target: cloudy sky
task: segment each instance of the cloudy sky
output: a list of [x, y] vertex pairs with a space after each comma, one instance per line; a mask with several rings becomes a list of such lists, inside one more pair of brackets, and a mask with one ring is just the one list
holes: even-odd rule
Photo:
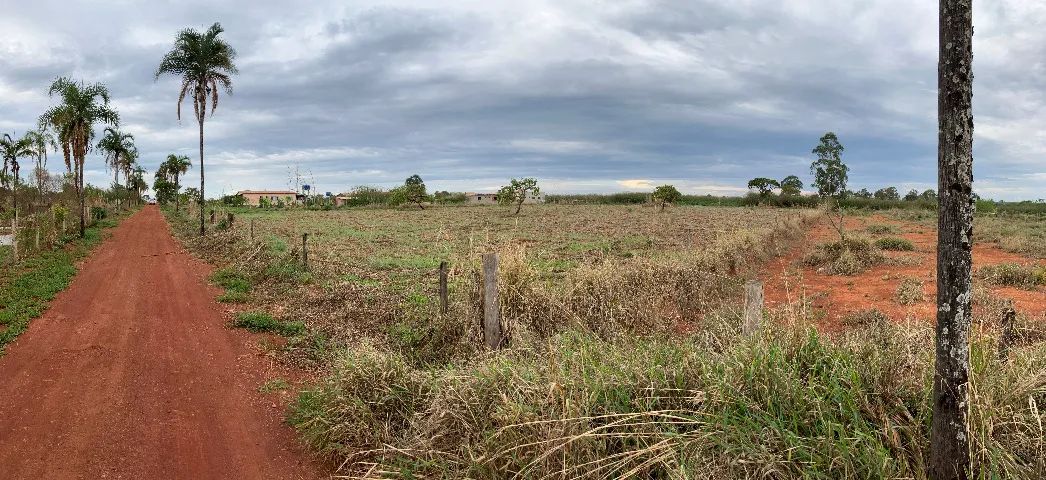
[[[824, 0], [348, 0], [297, 2], [282, 0], [95, 2], [2, 0], [0, 51], [0, 132], [23, 133], [49, 104], [47, 85], [59, 74], [108, 85], [122, 117], [122, 128], [135, 135], [143, 164], [150, 171], [171, 152], [197, 157], [197, 128], [190, 115], [179, 123], [174, 113], [179, 83], [173, 78], [152, 79], [155, 69], [178, 29], [221, 23], [239, 55], [234, 94], [221, 100], [215, 116], [206, 124], [206, 163], [210, 195], [247, 188], [286, 188], [295, 169], [321, 191], [343, 191], [357, 184], [392, 185], [417, 172], [432, 190], [494, 190], [511, 177], [534, 176], [552, 193], [643, 190], [671, 182], [687, 193], [739, 194], [752, 176], [782, 177], [795, 173], [809, 183], [810, 150], [824, 131], [836, 131], [845, 146], [852, 188], [926, 188], [936, 186], [936, 2], [925, 0], [832, 1]], [[1046, 197], [1046, 134], [1046, 2], [1035, 0], [975, 1], [975, 189], [984, 196], [1009, 199]], [[109, 177], [99, 156], [88, 158], [88, 181], [105, 185]]]

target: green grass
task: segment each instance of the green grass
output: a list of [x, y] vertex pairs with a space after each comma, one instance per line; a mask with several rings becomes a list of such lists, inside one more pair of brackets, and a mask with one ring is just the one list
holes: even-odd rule
[[218, 296], [218, 302], [229, 303], [246, 303], [250, 298], [250, 294], [252, 287], [250, 279], [245, 275], [232, 269], [226, 268], [214, 272], [210, 277], [210, 281], [226, 290], [219, 298]]
[[296, 321], [281, 321], [276, 319], [267, 313], [257, 312], [245, 312], [237, 315], [236, 319], [233, 323], [233, 327], [243, 328], [255, 333], [264, 332], [269, 332], [278, 334], [284, 336], [294, 336], [304, 334], [306, 330], [305, 326], [302, 322]]
[[27, 329], [31, 320], [41, 315], [56, 295], [67, 287], [77, 272], [75, 262], [89, 253], [91, 249], [103, 240], [102, 230], [116, 225], [116, 220], [106, 219], [86, 230], [84, 239], [74, 239], [59, 250], [41, 252], [20, 262], [14, 273], [6, 271], [0, 279], [0, 356], [6, 346]]

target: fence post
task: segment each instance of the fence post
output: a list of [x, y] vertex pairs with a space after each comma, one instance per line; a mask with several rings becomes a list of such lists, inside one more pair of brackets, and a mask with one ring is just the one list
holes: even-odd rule
[[1012, 301], [1010, 301], [1003, 307], [1001, 325], [1002, 332], [999, 340], [998, 351], [998, 358], [1001, 363], [1005, 363], [1008, 357], [1008, 353], [1016, 337], [1015, 326], [1016, 312], [1012, 305]]
[[40, 227], [39, 223], [38, 218], [34, 220], [35, 230], [35, 251], [39, 251], [40, 249]]
[[234, 222], [234, 218], [235, 218], [233, 213], [229, 212], [228, 214], [227, 212], [227, 222], [230, 229], [232, 227]]
[[307, 244], [308, 233], [302, 233], [302, 256], [303, 266], [307, 271], [308, 267], [308, 263]]
[[745, 283], [744, 304], [744, 322], [742, 331], [744, 335], [749, 336], [756, 334], [762, 329], [763, 311], [764, 298], [762, 281], [754, 280], [750, 280]]
[[483, 270], [484, 292], [483, 298], [484, 308], [484, 322], [483, 327], [484, 339], [488, 347], [494, 349], [501, 347], [504, 340], [500, 318], [500, 308], [498, 294], [498, 253], [489, 253], [483, 255]]
[[448, 299], [448, 266], [446, 261], [441, 261], [439, 268], [439, 295], [442, 314], [447, 314], [449, 310]]
[[211, 209], [210, 212], [210, 224], [213, 225], [214, 225], [215, 221], [215, 210]]
[[254, 218], [251, 218], [250, 223], [250, 238], [252, 242], [254, 239]]

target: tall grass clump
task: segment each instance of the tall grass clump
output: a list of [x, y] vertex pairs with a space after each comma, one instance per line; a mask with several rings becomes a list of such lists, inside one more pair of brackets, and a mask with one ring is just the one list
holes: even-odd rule
[[803, 259], [807, 265], [816, 267], [821, 271], [833, 275], [856, 275], [870, 268], [883, 262], [885, 258], [879, 249], [869, 239], [860, 237], [848, 237], [839, 241], [823, 243], [819, 245]]
[[[682, 337], [658, 336], [634, 339], [605, 339], [584, 330], [568, 330], [552, 336], [543, 348], [518, 348], [482, 357], [455, 367], [412, 369], [400, 355], [369, 347], [345, 350], [330, 378], [302, 393], [289, 418], [314, 448], [339, 462], [341, 474], [372, 478], [922, 478], [928, 442], [933, 363], [932, 331], [926, 326], [874, 322], [833, 338], [820, 334], [806, 323], [778, 321], [756, 338], [744, 338], [732, 327]], [[1040, 406], [1046, 399], [1046, 350], [1041, 344], [1023, 346], [1004, 364], [996, 358], [994, 337], [982, 332], [973, 343], [971, 428], [978, 478], [1041, 478], [1045, 473]], [[739, 324], [738, 318], [725, 314], [708, 322]]]
[[1038, 286], [1046, 285], [1046, 266], [1032, 265], [1023, 265], [1015, 263], [1002, 263], [982, 267], [976, 270], [976, 276], [993, 285], [1010, 286], [1025, 289], [1034, 289]]

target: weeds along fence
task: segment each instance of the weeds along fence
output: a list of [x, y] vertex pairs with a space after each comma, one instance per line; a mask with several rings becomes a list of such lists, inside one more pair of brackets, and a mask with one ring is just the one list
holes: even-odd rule
[[[22, 216], [15, 216], [4, 222], [0, 229], [0, 243], [7, 251], [6, 256], [10, 264], [16, 264], [25, 259], [45, 251], [50, 251], [63, 246], [78, 230], [78, 217], [70, 218], [69, 210], [60, 205], [56, 205], [51, 208], [28, 215]], [[105, 216], [96, 210], [88, 215], [89, 225]]]

